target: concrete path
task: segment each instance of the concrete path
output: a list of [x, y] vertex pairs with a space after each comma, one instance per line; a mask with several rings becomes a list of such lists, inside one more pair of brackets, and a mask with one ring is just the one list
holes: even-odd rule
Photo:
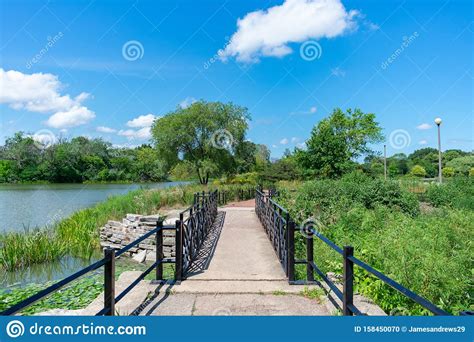
[[202, 254], [202, 260], [198, 260], [198, 267], [194, 267], [186, 279], [179, 285], [166, 285], [157, 289], [139, 313], [141, 315], [329, 315], [333, 313], [324, 298], [309, 299], [303, 296], [304, 286], [289, 285], [283, 269], [259, 220], [251, 203], [224, 207], [219, 209], [218, 223], [210, 233]]

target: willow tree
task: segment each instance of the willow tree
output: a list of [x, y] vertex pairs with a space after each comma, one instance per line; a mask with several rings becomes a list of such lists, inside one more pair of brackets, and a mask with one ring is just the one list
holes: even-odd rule
[[229, 103], [199, 101], [185, 108], [179, 108], [156, 120], [152, 128], [152, 137], [160, 159], [164, 161], [168, 168], [172, 168], [181, 161], [190, 162], [193, 166], [201, 184], [207, 184], [210, 177], [232, 172], [236, 164], [236, 152], [244, 142], [250, 116], [246, 108]]

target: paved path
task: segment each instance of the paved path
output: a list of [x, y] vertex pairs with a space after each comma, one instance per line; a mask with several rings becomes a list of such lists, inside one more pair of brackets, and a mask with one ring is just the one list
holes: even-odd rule
[[169, 288], [164, 287], [157, 290], [140, 314], [145, 315], [330, 315], [332, 309], [327, 304], [325, 299], [308, 299], [301, 295], [304, 286], [289, 285], [287, 279], [270, 242], [255, 213], [252, 203], [241, 203], [237, 205], [231, 205], [220, 209], [217, 221], [223, 223], [215, 225], [206, 244], [208, 251], [203, 253], [203, 260], [197, 261], [198, 265], [180, 285], [175, 285]]

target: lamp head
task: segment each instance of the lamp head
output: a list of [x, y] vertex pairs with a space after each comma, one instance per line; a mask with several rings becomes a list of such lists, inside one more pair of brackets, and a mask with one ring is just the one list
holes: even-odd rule
[[442, 123], [442, 119], [438, 117], [439, 118], [437, 118], [433, 121], [437, 124], [435, 125], [439, 125], [438, 126]]

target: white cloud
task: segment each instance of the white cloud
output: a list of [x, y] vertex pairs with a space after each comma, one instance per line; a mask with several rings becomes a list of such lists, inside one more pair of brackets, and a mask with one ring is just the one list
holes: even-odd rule
[[82, 106], [76, 106], [65, 111], [61, 111], [54, 114], [46, 121], [46, 125], [56, 128], [65, 128], [74, 127], [86, 124], [94, 118], [95, 118], [95, 114], [87, 108]]
[[429, 124], [427, 123], [423, 123], [419, 125], [416, 128], [420, 130], [427, 130], [432, 128], [433, 127]]
[[311, 112], [309, 113], [316, 113], [317, 109], [316, 105], [315, 107], [314, 105], [313, 107], [311, 107], [309, 111]]
[[155, 115], [151, 114], [146, 114], [148, 115], [141, 115], [136, 118], [129, 121], [125, 124], [129, 127], [135, 128], [142, 127], [151, 127], [154, 121], [157, 117]]
[[292, 137], [291, 140], [292, 143], [295, 143], [299, 141], [299, 138], [297, 137]]
[[136, 130], [131, 129], [123, 130], [119, 130], [117, 134], [120, 136], [123, 136], [130, 140], [136, 140], [134, 139], [142, 140], [146, 140], [151, 138], [151, 127], [143, 127], [143, 128]]
[[286, 138], [282, 138], [284, 139], [280, 140], [280, 144], [285, 145], [289, 143], [289, 140]]
[[99, 132], [106, 133], [113, 133], [117, 132], [117, 130], [109, 127], [104, 126], [100, 126], [95, 129]]
[[420, 143], [418, 144], [422, 145], [426, 145], [428, 143], [427, 140], [422, 140], [418, 142]]
[[257, 62], [260, 56], [269, 56], [280, 57], [290, 54], [293, 50], [289, 47], [289, 43], [300, 43], [310, 39], [333, 38], [341, 35], [346, 32], [357, 28], [356, 18], [359, 12], [355, 10], [346, 11], [340, 0], [287, 0], [281, 5], [275, 6], [265, 10], [260, 10], [249, 13], [237, 21], [237, 30], [231, 38], [230, 42], [223, 51], [219, 51], [219, 55], [224, 62], [227, 58], [233, 57], [242, 62]]
[[194, 98], [192, 97], [188, 97], [179, 103], [179, 108], [180, 106], [183, 110], [184, 109], [188, 107], [198, 101]]
[[46, 73], [24, 74], [18, 71], [12, 70], [6, 71], [0, 67], [0, 103], [6, 104], [16, 110], [26, 110], [31, 112], [46, 113], [54, 113], [45, 123], [51, 127], [60, 128], [73, 127], [87, 123], [95, 117], [95, 113], [90, 110], [81, 104], [89, 97], [89, 94], [84, 92], [73, 98], [69, 94], [61, 95], [60, 92], [64, 87], [56, 75]]
[[306, 143], [304, 142], [302, 143], [298, 143], [296, 146], [301, 149], [307, 148], [306, 147]]

